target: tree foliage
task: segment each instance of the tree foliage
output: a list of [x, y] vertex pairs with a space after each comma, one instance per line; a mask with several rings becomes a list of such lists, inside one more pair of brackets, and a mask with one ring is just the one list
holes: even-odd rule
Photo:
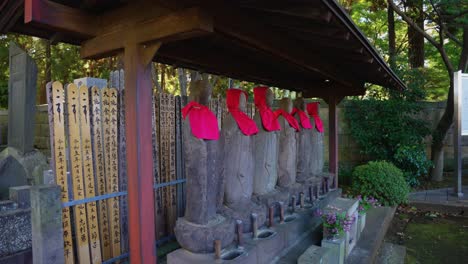
[[380, 89], [376, 90], [371, 90], [367, 97], [359, 98], [355, 98], [346, 102], [346, 109], [345, 116], [350, 124], [351, 135], [356, 140], [360, 147], [361, 152], [375, 160], [388, 160], [404, 171], [407, 182], [411, 185], [418, 185], [420, 177], [427, 174], [431, 164], [428, 159], [425, 153], [425, 145], [424, 138], [431, 133], [428, 125], [420, 116], [423, 105], [420, 100], [424, 97], [424, 91], [420, 88], [424, 82], [424, 79], [419, 71], [414, 70], [403, 74], [410, 84], [409, 89], [401, 93], [397, 91]]

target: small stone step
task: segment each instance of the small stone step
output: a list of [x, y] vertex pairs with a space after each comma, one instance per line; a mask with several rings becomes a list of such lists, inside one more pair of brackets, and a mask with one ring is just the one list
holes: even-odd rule
[[399, 245], [391, 243], [385, 242], [382, 246], [376, 259], [375, 263], [382, 264], [404, 264], [405, 260], [406, 252], [406, 247]]
[[329, 248], [320, 247], [318, 246], [312, 245], [300, 256], [297, 262], [297, 264], [312, 264], [310, 263], [319, 264], [328, 264], [329, 262], [329, 257], [331, 252]]
[[10, 200], [4, 200], [0, 201], [0, 212], [9, 210], [13, 210], [17, 209], [18, 206], [17, 203], [14, 202]]

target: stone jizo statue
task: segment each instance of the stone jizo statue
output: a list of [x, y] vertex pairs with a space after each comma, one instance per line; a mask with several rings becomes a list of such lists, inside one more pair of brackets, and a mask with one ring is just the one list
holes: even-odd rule
[[256, 87], [254, 90], [254, 100], [257, 110], [257, 112], [254, 119], [260, 132], [254, 136], [254, 155], [255, 165], [253, 190], [255, 194], [260, 195], [273, 191], [276, 185], [278, 177], [277, 165], [278, 157], [278, 143], [279, 131], [281, 128], [274, 113], [271, 109], [274, 97], [273, 92], [267, 87]]

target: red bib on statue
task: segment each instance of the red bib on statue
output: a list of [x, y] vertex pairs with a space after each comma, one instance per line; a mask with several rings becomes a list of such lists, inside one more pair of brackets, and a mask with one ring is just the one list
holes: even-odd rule
[[258, 133], [258, 129], [254, 121], [242, 111], [239, 109], [240, 99], [241, 93], [245, 94], [246, 99], [248, 98], [248, 94], [244, 91], [237, 89], [227, 89], [226, 101], [227, 107], [232, 116], [235, 120], [238, 126], [242, 133], [248, 136]]
[[286, 119], [290, 126], [294, 128], [297, 131], [301, 130], [300, 129], [299, 125], [296, 119], [290, 114], [286, 111], [282, 109], [279, 109], [274, 112], [276, 117], [278, 118], [281, 115]]
[[281, 129], [280, 125], [274, 112], [270, 109], [266, 103], [266, 96], [267, 90], [270, 88], [266, 87], [255, 87], [254, 90], [254, 102], [259, 112], [263, 126], [266, 131], [276, 131]]
[[307, 104], [307, 111], [310, 116], [314, 119], [316, 130], [322, 133], [323, 131], [323, 123], [318, 113], [318, 110], [319, 102], [315, 102]]
[[218, 122], [216, 117], [212, 111], [206, 106], [193, 101], [185, 106], [182, 110], [182, 115], [184, 119], [188, 116], [192, 134], [197, 138], [202, 139], [215, 140], [219, 139], [219, 133]]
[[293, 110], [291, 113], [292, 117], [293, 116], [296, 114], [298, 114], [300, 121], [301, 124], [304, 129], [312, 129], [312, 124], [311, 126], [310, 120], [306, 113], [304, 111], [300, 110], [297, 108], [293, 108]]

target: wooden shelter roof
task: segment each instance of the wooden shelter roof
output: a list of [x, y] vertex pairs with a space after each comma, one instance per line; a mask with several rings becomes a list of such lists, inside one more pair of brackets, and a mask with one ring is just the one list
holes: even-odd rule
[[[82, 0], [58, 0], [54, 1], [40, 0], [0, 0], [0, 32], [14, 32], [41, 37], [57, 42], [65, 42], [82, 46], [82, 58], [98, 58], [120, 52], [123, 48], [118, 44], [124, 37], [117, 32], [131, 31], [140, 36], [157, 36], [163, 43], [154, 57], [155, 61], [211, 73], [297, 91], [303, 91], [305, 96], [357, 95], [365, 93], [364, 83], [372, 83], [395, 89], [404, 89], [405, 85], [389, 67], [341, 7], [333, 0], [230, 0], [224, 1], [202, 0], [168, 0], [142, 1]], [[164, 30], [180, 29], [181, 33], [176, 37], [169, 36]], [[190, 24], [198, 25], [194, 30], [182, 30]], [[149, 37], [141, 42], [151, 42], [154, 38]], [[131, 23], [137, 20], [141, 27]]]

